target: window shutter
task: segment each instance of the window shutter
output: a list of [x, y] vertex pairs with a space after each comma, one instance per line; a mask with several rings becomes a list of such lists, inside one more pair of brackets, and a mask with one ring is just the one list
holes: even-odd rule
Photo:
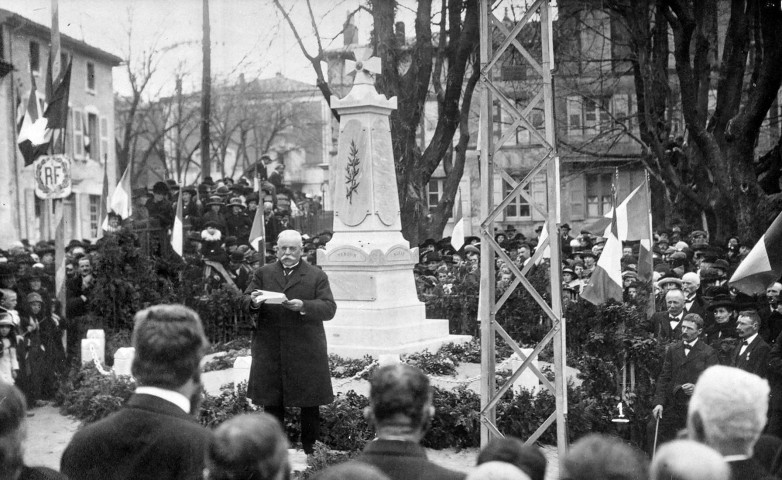
[[[545, 173], [540, 173], [533, 178], [530, 186], [532, 199], [537, 203], [543, 206], [544, 211], [547, 210], [547, 177]], [[531, 218], [536, 221], [545, 221], [546, 219], [534, 206], [530, 205]]]
[[108, 158], [109, 149], [108, 120], [106, 116], [100, 116], [100, 155], [99, 162], [104, 163]]
[[81, 111], [74, 109], [73, 112], [73, 149], [75, 158], [83, 158], [84, 154], [83, 131], [83, 115]]
[[583, 174], [577, 174], [568, 184], [570, 195], [569, 194], [570, 202], [570, 221], [581, 220], [585, 218], [584, 206], [585, 196], [585, 183]]

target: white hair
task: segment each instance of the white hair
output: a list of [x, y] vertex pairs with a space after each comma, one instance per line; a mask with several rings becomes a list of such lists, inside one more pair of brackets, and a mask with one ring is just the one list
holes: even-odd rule
[[520, 469], [510, 463], [499, 461], [490, 461], [477, 466], [470, 471], [465, 480], [530, 480], [530, 477]]
[[737, 454], [752, 455], [753, 448], [767, 421], [769, 387], [768, 382], [758, 376], [737, 368], [716, 365], [708, 368], [699, 377], [689, 404], [688, 419], [688, 428], [691, 438], [702, 441], [724, 455], [732, 455]]
[[303, 240], [301, 235], [298, 231], [291, 229], [287, 229], [279, 233], [277, 240], [278, 243], [283, 240], [296, 241], [300, 246], [303, 245]]
[[695, 284], [696, 285], [700, 285], [700, 278], [698, 274], [693, 272], [687, 272], [689, 273], [685, 273], [682, 277], [682, 281], [684, 281]]
[[680, 289], [676, 288], [676, 289], [669, 290], [666, 294], [666, 302], [668, 298], [668, 297], [672, 295], [675, 295], [679, 297], [683, 300], [685, 299], [684, 293]]
[[659, 448], [650, 466], [650, 480], [729, 480], [731, 476], [731, 471], [727, 463], [719, 453], [710, 447], [692, 440], [675, 440], [664, 444]]

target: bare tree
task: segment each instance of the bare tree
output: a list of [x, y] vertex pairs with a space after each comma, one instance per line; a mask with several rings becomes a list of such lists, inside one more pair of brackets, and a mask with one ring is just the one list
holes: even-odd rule
[[[376, 80], [376, 87], [381, 94], [397, 97], [398, 108], [390, 117], [394, 155], [400, 200], [403, 234], [413, 245], [428, 237], [440, 238], [450, 215], [463, 171], [470, 130], [459, 125], [467, 119], [474, 89], [477, 82], [478, 10], [478, 0], [444, 0], [440, 6], [438, 27], [440, 39], [435, 49], [432, 32], [432, 0], [422, 0], [417, 3], [414, 41], [411, 45], [397, 37], [395, 30], [397, 5], [395, 1], [369, 1], [374, 24], [372, 46], [382, 65], [382, 73]], [[326, 59], [310, 0], [307, 1], [310, 27], [318, 40], [315, 53], [311, 53], [305, 46], [297, 26], [280, 0], [274, 3], [285, 19], [316, 74], [318, 87], [329, 102], [333, 90], [324, 77], [320, 62]], [[418, 143], [417, 133], [423, 116], [425, 102], [431, 98], [437, 99], [438, 117], [432, 140], [422, 150]], [[431, 214], [427, 211], [426, 187], [434, 172], [443, 161], [446, 174], [443, 195]], [[458, 128], [460, 136], [456, 149], [452, 149], [452, 142]], [[433, 85], [432, 72], [438, 73]], [[471, 65], [473, 74], [468, 80]]]

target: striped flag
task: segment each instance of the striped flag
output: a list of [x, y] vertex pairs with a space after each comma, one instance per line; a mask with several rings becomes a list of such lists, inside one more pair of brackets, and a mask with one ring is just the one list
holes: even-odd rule
[[455, 211], [454, 220], [455, 222], [451, 237], [451, 244], [456, 251], [460, 250], [464, 244], [465, 237], [464, 234], [464, 221], [462, 209], [462, 203], [461, 190], [459, 189], [457, 193], [457, 198], [455, 202]]
[[[542, 229], [538, 239], [538, 245], [542, 245], [544, 241], [548, 238], [547, 221], [542, 225]], [[550, 258], [550, 253], [551, 251], [550, 246], [546, 246], [546, 247], [542, 255], [536, 263], [536, 265], [540, 265], [543, 261], [543, 259]]]
[[172, 248], [178, 255], [183, 256], [183, 216], [182, 195], [180, 194], [177, 201], [176, 214], [172, 228], [171, 243]]
[[[120, 216], [124, 220], [130, 217], [132, 213], [131, 190], [130, 165], [128, 165], [118, 184], [112, 193], [107, 205], [107, 210]], [[103, 225], [104, 230], [108, 227], [108, 217], [104, 217]]]
[[249, 237], [249, 244], [258, 252], [265, 253], [265, 241], [264, 237], [265, 233], [265, 226], [264, 211], [262, 203], [257, 206]]
[[581, 297], [596, 305], [604, 304], [608, 299], [614, 299], [620, 302], [623, 300], [623, 284], [621, 271], [622, 244], [619, 238], [617, 216], [615, 208], [610, 229], [607, 233], [605, 246], [588, 283], [581, 293]]
[[[109, 186], [108, 173], [108, 163], [107, 158], [104, 164], [104, 170], [102, 192], [100, 207], [100, 218], [107, 219], [108, 209]], [[102, 236], [102, 228], [98, 233], [98, 237]]]
[[758, 241], [747, 256], [738, 267], [729, 281], [729, 285], [746, 294], [751, 295], [765, 293], [767, 287], [778, 280], [782, 274], [782, 213], [780, 213], [764, 234]]
[[26, 109], [18, 133], [17, 144], [24, 158], [25, 166], [31, 165], [38, 157], [47, 153], [51, 137], [51, 131], [47, 130], [47, 120], [42, 114], [38, 100], [35, 79], [31, 72], [31, 87]]

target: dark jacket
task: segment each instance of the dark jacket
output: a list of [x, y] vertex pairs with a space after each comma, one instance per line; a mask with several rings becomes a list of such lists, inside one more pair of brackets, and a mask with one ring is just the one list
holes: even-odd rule
[[427, 459], [425, 451], [419, 444], [413, 442], [379, 439], [367, 443], [362, 453], [357, 459], [357, 461], [372, 465], [378, 468], [392, 480], [460, 480], [466, 477], [465, 473], [447, 469], [431, 462]]
[[149, 218], [153, 223], [157, 223], [152, 227], [158, 227], [164, 230], [172, 227], [174, 219], [175, 213], [169, 200], [165, 199], [157, 202], [153, 199], [146, 202], [146, 208], [148, 212]]
[[64, 451], [61, 462], [61, 471], [72, 480], [168, 479], [191, 480], [203, 478], [204, 456], [210, 433], [176, 405], [155, 396], [134, 394], [121, 410], [78, 431]]
[[762, 338], [758, 334], [753, 341], [748, 345], [743, 354], [739, 354], [743, 343], [740, 341], [733, 351], [732, 362], [731, 366], [738, 368], [757, 375], [762, 378], [766, 378], [770, 351], [770, 347]]
[[[329, 404], [333, 399], [325, 332], [323, 322], [332, 319], [337, 311], [327, 276], [322, 270], [301, 261], [286, 279], [280, 261], [256, 269], [242, 299], [243, 307], [255, 321], [251, 353], [253, 357], [248, 385], [248, 395], [255, 403], [268, 406], [292, 406], [305, 407]], [[262, 304], [259, 308], [253, 307], [250, 294], [257, 289], [285, 293], [288, 299], [300, 299], [304, 302], [303, 314], [289, 310], [279, 305]]]
[[681, 318], [674, 329], [671, 328], [670, 323], [670, 317], [667, 311], [661, 311], [653, 314], [647, 322], [645, 326], [647, 331], [654, 334], [656, 337], [666, 341], [674, 340], [679, 338], [681, 334]]
[[678, 342], [668, 347], [665, 352], [663, 367], [657, 382], [654, 398], [653, 405], [674, 406], [681, 407], [687, 405], [690, 397], [681, 389], [682, 385], [688, 383], [696, 384], [699, 376], [706, 368], [718, 364], [718, 358], [716, 352], [702, 340], [698, 340], [688, 355], [686, 355], [682, 342]]
[[782, 409], [782, 335], [781, 333], [771, 348], [766, 372], [770, 387], [770, 391], [769, 410], [778, 410]]

